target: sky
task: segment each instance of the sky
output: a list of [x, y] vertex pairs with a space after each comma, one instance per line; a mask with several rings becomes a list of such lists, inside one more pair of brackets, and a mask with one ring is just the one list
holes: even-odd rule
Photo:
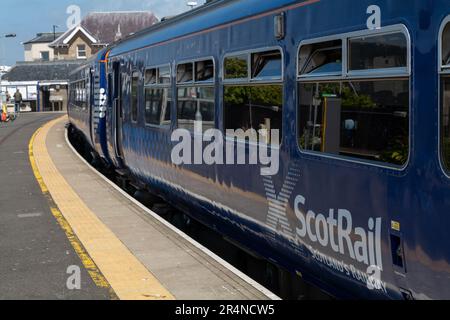
[[[70, 15], [66, 12], [69, 7], [75, 5], [80, 8], [82, 17], [93, 11], [123, 11], [148, 10], [153, 12], [159, 18], [178, 14], [189, 9], [187, 5], [188, 0], [57, 0], [1, 0], [2, 9], [0, 15], [0, 36], [5, 34], [12, 33], [18, 34], [16, 38], [0, 38], [0, 65], [14, 65], [16, 61], [24, 61], [24, 51], [22, 43], [32, 39], [40, 32], [53, 32], [53, 25], [59, 25], [57, 31], [62, 32], [67, 30], [67, 21]], [[198, 4], [203, 4], [206, 0], [197, 0]]]

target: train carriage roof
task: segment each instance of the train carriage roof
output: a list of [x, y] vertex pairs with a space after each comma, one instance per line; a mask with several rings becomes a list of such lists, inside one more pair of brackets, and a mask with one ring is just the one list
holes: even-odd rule
[[305, 5], [319, 2], [316, 0], [306, 0], [302, 1], [284, 0], [216, 0], [191, 11], [169, 19], [155, 25], [112, 45], [110, 57], [117, 56], [135, 50], [149, 46], [154, 45], [203, 31], [249, 17], [278, 9], [290, 5]]

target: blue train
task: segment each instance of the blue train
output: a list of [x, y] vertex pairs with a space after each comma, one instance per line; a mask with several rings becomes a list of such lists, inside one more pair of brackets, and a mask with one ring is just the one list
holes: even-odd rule
[[389, 299], [450, 299], [450, 8], [446, 0], [412, 0], [407, 2], [392, 0], [270, 0], [217, 0], [192, 11], [158, 24], [104, 50], [72, 74], [69, 113], [71, 123], [84, 137], [91, 149], [108, 165], [119, 170], [235, 243], [338, 298]]

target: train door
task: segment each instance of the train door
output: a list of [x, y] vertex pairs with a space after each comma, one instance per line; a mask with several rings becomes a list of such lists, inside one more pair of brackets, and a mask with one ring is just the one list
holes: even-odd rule
[[120, 62], [115, 62], [113, 65], [113, 79], [114, 83], [113, 88], [113, 132], [115, 153], [116, 157], [122, 159], [123, 155], [122, 148], [122, 141], [123, 137], [122, 130], [123, 119], [122, 98], [122, 77], [120, 67]]
[[95, 97], [94, 93], [95, 87], [95, 81], [94, 70], [90, 67], [88, 77], [89, 81], [86, 89], [89, 90], [88, 100], [90, 113], [90, 134], [91, 140], [93, 145], [95, 145], [95, 135], [96, 123], [95, 114], [96, 110], [95, 101]]

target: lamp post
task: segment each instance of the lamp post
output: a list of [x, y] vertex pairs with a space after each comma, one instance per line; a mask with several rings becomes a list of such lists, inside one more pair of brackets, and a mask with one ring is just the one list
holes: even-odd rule
[[16, 36], [16, 34], [12, 33], [10, 34], [8, 34], [0, 35], [0, 38], [15, 38]]
[[56, 40], [56, 29], [60, 27], [57, 25], [53, 25], [53, 29], [54, 41]]
[[[14, 33], [10, 33], [8, 34], [0, 34], [0, 39], [7, 38], [15, 38], [17, 35]], [[3, 42], [0, 43], [1, 49], [1, 56], [4, 56], [4, 49]], [[0, 63], [2, 60], [3, 59], [0, 59]]]
[[[8, 34], [0, 34], [0, 39], [7, 38], [15, 38], [16, 36], [16, 34], [12, 33]], [[3, 107], [3, 99], [1, 89], [0, 92], [0, 106]], [[0, 40], [1, 50], [2, 48], [1, 53], [2, 57], [4, 54], [3, 50], [4, 52], [3, 42], [1, 41]], [[0, 73], [0, 83], [1, 81], [2, 76]], [[2, 61], [0, 58], [0, 62]]]

